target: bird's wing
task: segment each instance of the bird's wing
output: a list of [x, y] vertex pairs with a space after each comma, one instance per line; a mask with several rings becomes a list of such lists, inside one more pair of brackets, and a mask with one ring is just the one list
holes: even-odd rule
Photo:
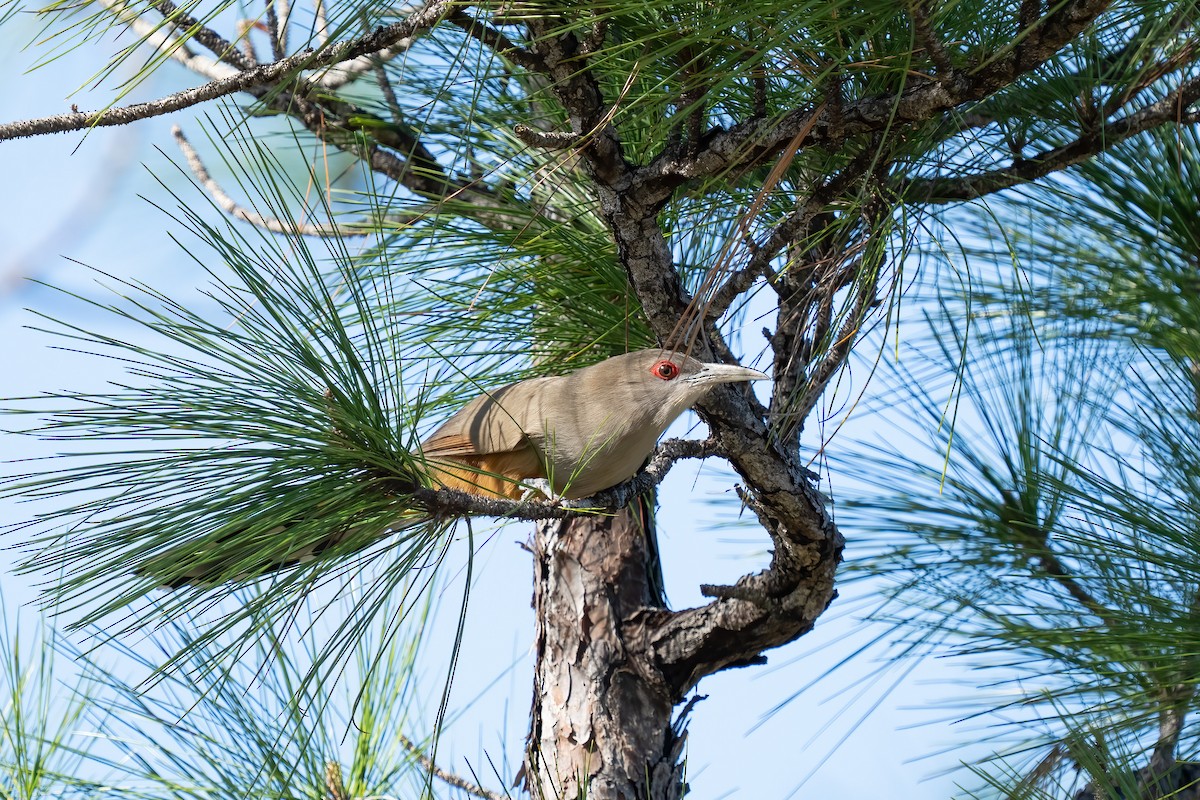
[[422, 442], [422, 451], [428, 457], [456, 457], [484, 455], [516, 451], [529, 447], [529, 436], [540, 433], [540, 424], [528, 422], [541, 416], [530, 416], [531, 401], [535, 399], [542, 383], [550, 379], [533, 379], [506, 386], [491, 393], [477, 397], [456, 413]]

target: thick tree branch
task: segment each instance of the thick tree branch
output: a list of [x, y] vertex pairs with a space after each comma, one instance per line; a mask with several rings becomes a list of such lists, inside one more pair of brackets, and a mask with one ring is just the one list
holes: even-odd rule
[[395, 43], [437, 23], [451, 4], [449, 0], [434, 0], [426, 6], [403, 20], [381, 28], [361, 37], [320, 47], [317, 51], [308, 50], [272, 63], [251, 69], [152, 101], [92, 112], [75, 112], [36, 119], [0, 124], [0, 141], [46, 134], [120, 125], [173, 112], [254, 87], [279, 83], [301, 71], [332, 65], [384, 50]]
[[[701, 676], [746, 660], [748, 654], [785, 643], [807, 631], [833, 596], [833, 579], [843, 543], [796, 452], [775, 446], [756, 403], [749, 402], [749, 388], [724, 386], [716, 388], [696, 407], [711, 429], [719, 450], [746, 482], [748, 503], [773, 539], [774, 551], [769, 569], [738, 582], [745, 595], [763, 600], [761, 605], [741, 600], [719, 600], [682, 618], [651, 611], [626, 621], [626, 639], [641, 665], [655, 673], [663, 694], [677, 701]], [[539, 56], [546, 63], [558, 97], [570, 114], [572, 130], [587, 139], [579, 151], [593, 178], [602, 213], [613, 233], [623, 265], [652, 330], [663, 344], [690, 341], [689, 330], [679, 330], [681, 320], [690, 319], [690, 300], [674, 267], [670, 246], [658, 222], [657, 212], [672, 190], [639, 181], [639, 173], [623, 158], [622, 147], [594, 77], [580, 67], [573, 38], [556, 39], [551, 31], [531, 25]], [[701, 336], [691, 354], [703, 359], [713, 358], [711, 345]], [[811, 121], [806, 119], [779, 144], [795, 139]], [[754, 163], [743, 150], [734, 154], [739, 165]]]
[[[675, 613], [649, 612], [629, 621], [626, 633], [640, 647], [673, 699], [679, 700], [703, 677], [726, 668], [759, 662], [762, 651], [789, 642], [807, 632], [834, 597], [834, 580], [843, 542], [807, 472], [798, 462], [798, 449], [775, 446], [761, 416], [742, 391], [713, 392], [699, 408], [723, 451], [747, 486], [738, 493], [770, 535], [773, 546], [771, 563], [764, 571], [742, 577], [733, 587], [702, 587], [707, 595], [717, 599], [705, 606]], [[838, 196], [861, 178], [873, 159], [865, 159], [862, 165], [853, 165], [813, 194], [810, 205], [788, 219], [767, 239], [772, 248], [782, 248], [804, 225], [828, 200], [825, 190]], [[858, 288], [855, 305], [814, 383], [824, 386], [824, 369], [841, 363], [872, 303], [876, 276], [868, 276]]]
[[558, 35], [552, 19], [536, 18], [528, 21], [535, 48], [532, 53], [552, 82], [552, 89], [569, 115], [573, 132], [585, 138], [589, 155], [587, 162], [598, 182], [609, 187], [626, 186], [630, 168], [624, 157], [612, 116], [595, 75], [581, 64], [580, 44], [572, 34]]
[[719, 599], [708, 605], [654, 621], [641, 633], [643, 645], [675, 691], [683, 693], [700, 678], [806, 633], [834, 596], [833, 580], [844, 541], [826, 511], [823, 498], [810, 483], [809, 473], [798, 461], [798, 453], [763, 444], [770, 441], [764, 422], [735, 391], [713, 392], [700, 409], [702, 418], [708, 421], [720, 448], [747, 485], [741, 496], [770, 535], [774, 547], [769, 568], [759, 573], [745, 576], [736, 583], [739, 600]]
[[658, 445], [645, 467], [629, 480], [587, 498], [551, 502], [534, 500], [516, 501], [498, 498], [487, 498], [454, 490], [403, 487], [404, 494], [413, 496], [430, 513], [443, 516], [486, 516], [533, 520], [565, 519], [615, 511], [625, 507], [635, 498], [653, 489], [664, 480], [672, 467], [679, 459], [706, 458], [720, 453], [712, 441], [669, 439]]
[[654, 663], [673, 698], [678, 702], [705, 676], [727, 668], [764, 662], [761, 652], [794, 639], [809, 631], [835, 595], [827, 588], [832, 584], [838, 558], [828, 557], [812, 565], [813, 570], [795, 591], [779, 597], [765, 595], [752, 585], [755, 576], [749, 576], [738, 583], [746, 598], [722, 598], [701, 607], [675, 612], [651, 612], [635, 617], [626, 624], [626, 637], [637, 644]]

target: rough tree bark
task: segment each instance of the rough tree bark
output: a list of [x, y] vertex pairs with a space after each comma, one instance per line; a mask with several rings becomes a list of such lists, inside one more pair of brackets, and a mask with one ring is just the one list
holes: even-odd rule
[[[208, 83], [149, 103], [0, 124], [0, 139], [118, 124], [163, 114], [237, 92], [246, 93], [420, 197], [438, 203], [452, 197], [471, 221], [499, 231], [526, 224], [487, 183], [444, 169], [416, 127], [391, 124], [337, 93], [344, 85], [440, 25], [455, 25], [522, 72], [535, 105], [558, 103], [555, 113], [526, 115], [512, 129], [530, 148], [547, 148], [588, 174], [597, 209], [612, 234], [632, 297], [660, 344], [679, 344], [680, 332], [699, 334], [693, 354], [715, 361], [733, 358], [715, 322], [751, 284], [764, 280], [777, 295], [779, 314], [770, 338], [775, 392], [766, 408], [744, 387], [720, 386], [697, 408], [713, 433], [704, 450], [725, 457], [742, 480], [741, 496], [772, 541], [770, 566], [727, 587], [702, 587], [711, 602], [693, 609], [667, 610], [657, 589], [652, 512], [646, 501], [610, 517], [578, 517], [540, 523], [533, 540], [536, 626], [534, 698], [524, 776], [534, 798], [676, 800], [685, 792], [679, 760], [685, 735], [678, 709], [704, 675], [762, 661], [764, 651], [790, 642], [809, 631], [831, 600], [843, 542], [812, 483], [799, 447], [799, 430], [872, 315], [880, 276], [861, 254], [889, 237], [886, 220], [897, 208], [977, 197], [1061, 170], [1152, 126], [1171, 121], [1199, 123], [1200, 77], [1182, 80], [1152, 104], [1127, 106], [1132, 92], [1071, 141], [984, 171], [915, 172], [904, 169], [906, 150], [889, 151], [889, 142], [936, 120], [950, 135], [966, 124], [960, 113], [1050, 60], [1108, 9], [1111, 0], [1068, 0], [1055, 4], [1024, 2], [1012, 15], [1015, 46], [992, 53], [952, 52], [939, 39], [923, 2], [906, 7], [922, 53], [902, 89], [850, 97], [837, 69], [819, 80], [818, 99], [767, 112], [765, 102], [739, 119], [706, 117], [702, 87], [689, 83], [676, 107], [690, 109], [677, 138], [654, 153], [636, 154], [622, 140], [615, 117], [621, 99], [606, 95], [602, 71], [590, 62], [607, 45], [603, 13], [587, 35], [562, 22], [580, 8], [516, 4], [512, 21], [493, 13], [498, 29], [446, 0], [429, 0], [406, 18], [344, 42], [320, 42], [316, 49], [255, 66], [220, 36], [186, 18], [163, 27], [150, 12], [113, 0], [99, 1], [163, 54], [206, 76]], [[764, 223], [747, 264], [715, 288], [706, 304], [687, 295], [659, 216], [676, 192], [791, 157], [801, 147], [848, 154], [857, 145], [860, 155], [797, 191], [794, 212]], [[878, 198], [858, 228], [843, 227], [833, 210], [861, 196]], [[1171, 789], [1192, 778], [1190, 769], [1168, 764]], [[215, 58], [198, 57], [181, 44], [190, 37], [213, 50]], [[461, 513], [493, 513], [479, 500]], [[504, 31], [518, 23], [525, 27], [515, 43]], [[557, 129], [558, 109], [566, 115], [570, 130]], [[567, 217], [547, 206], [547, 220]]]
[[541, 800], [582, 797], [674, 800], [684, 795], [681, 755], [684, 737], [672, 723], [675, 701], [655, 679], [645, 653], [625, 636], [629, 619], [650, 610], [663, 608], [657, 584], [653, 524], [648, 502], [644, 499], [616, 515], [539, 523], [534, 539], [535, 676], [533, 706], [525, 772], [532, 796]]

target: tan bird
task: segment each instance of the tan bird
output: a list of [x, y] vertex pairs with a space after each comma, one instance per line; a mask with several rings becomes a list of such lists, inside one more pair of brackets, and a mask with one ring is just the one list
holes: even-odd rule
[[684, 355], [657, 348], [614, 357], [562, 376], [531, 379], [509, 385], [474, 399], [450, 418], [421, 444], [432, 480], [439, 485], [481, 495], [521, 498], [531, 485], [544, 488], [543, 479], [555, 495], [570, 498], [587, 497], [632, 477], [654, 448], [659, 437], [673, 421], [715, 384], [766, 379], [768, 375], [740, 366], [702, 362]]
[[[534, 488], [546, 495], [573, 499], [590, 496], [632, 477], [649, 456], [666, 427], [716, 384], [766, 379], [768, 375], [741, 366], [701, 362], [685, 355], [661, 349], [650, 349], [610, 358], [562, 376], [537, 378], [514, 383], [475, 398], [434, 431], [421, 445], [424, 466], [433, 485], [490, 497], [523, 498]], [[226, 553], [224, 542], [237, 538], [244, 547], [255, 547], [235, 530], [220, 537], [222, 555], [212, 554], [211, 546], [181, 545], [142, 564], [139, 573], [156, 576], [169, 587], [210, 583], [234, 571], [241, 580], [308, 561], [360, 529], [333, 530], [327, 538], [257, 564], [236, 555], [236, 545]], [[261, 534], [268, 537], [285, 536], [288, 528], [282, 524]], [[414, 524], [411, 518], [397, 522], [401, 528]], [[397, 526], [393, 525], [378, 530], [379, 536]]]

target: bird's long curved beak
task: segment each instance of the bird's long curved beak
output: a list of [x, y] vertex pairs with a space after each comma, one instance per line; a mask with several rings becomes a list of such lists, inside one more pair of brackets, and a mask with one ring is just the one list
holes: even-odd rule
[[705, 363], [699, 372], [695, 373], [692, 377], [693, 382], [704, 385], [769, 379], [769, 375], [756, 370], [740, 366], [715, 363]]

